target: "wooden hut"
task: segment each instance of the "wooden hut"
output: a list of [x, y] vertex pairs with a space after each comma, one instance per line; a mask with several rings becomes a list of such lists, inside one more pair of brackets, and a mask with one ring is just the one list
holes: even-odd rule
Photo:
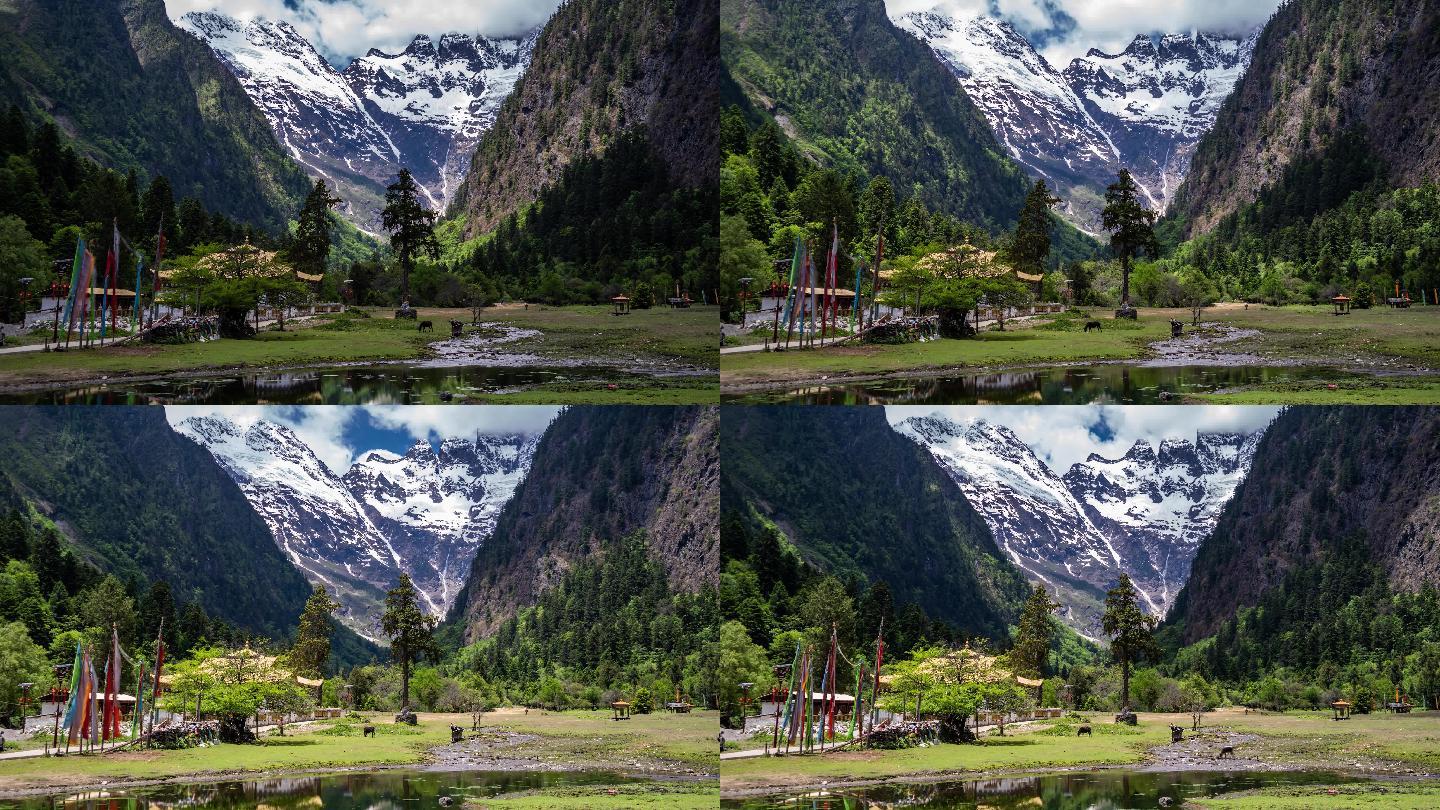
[[623, 294], [612, 297], [611, 300], [613, 306], [613, 310], [612, 314], [617, 316], [630, 314], [631, 308], [631, 299]]
[[618, 700], [611, 703], [612, 710], [613, 714], [612, 719], [617, 721], [630, 719], [630, 712], [631, 704], [623, 700]]
[[1333, 297], [1332, 302], [1334, 309], [1333, 315], [1346, 315], [1350, 313], [1352, 301], [1350, 297], [1341, 294]]
[[1335, 701], [1330, 704], [1334, 713], [1333, 719], [1337, 721], [1342, 720], [1346, 720], [1350, 718], [1352, 704], [1345, 700], [1341, 699]]

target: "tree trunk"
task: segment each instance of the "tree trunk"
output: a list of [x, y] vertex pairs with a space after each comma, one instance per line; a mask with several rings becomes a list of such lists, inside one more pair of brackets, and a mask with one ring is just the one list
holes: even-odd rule
[[1130, 309], [1129, 279], [1130, 281], [1130, 264], [1128, 258], [1122, 256], [1121, 260], [1122, 268], [1122, 294], [1121, 309]]
[[1130, 711], [1130, 665], [1128, 660], [1122, 662], [1122, 711]]
[[401, 272], [400, 298], [402, 303], [409, 302], [409, 290], [408, 285], [410, 270], [410, 263], [408, 255], [403, 254], [400, 258]]
[[402, 661], [402, 695], [401, 693], [402, 710], [408, 709], [410, 705], [409, 698], [409, 694], [410, 666], [408, 660]]

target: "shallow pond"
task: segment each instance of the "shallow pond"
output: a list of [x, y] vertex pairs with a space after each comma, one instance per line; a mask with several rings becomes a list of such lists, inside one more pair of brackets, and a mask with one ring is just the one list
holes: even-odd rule
[[1103, 771], [1099, 772], [914, 784], [895, 784], [872, 787], [721, 801], [721, 807], [731, 810], [862, 810], [869, 808], [913, 807], [934, 810], [958, 810], [981, 807], [1005, 810], [1024, 808], [1043, 808], [1049, 810], [1145, 810], [1162, 807], [1161, 798], [1168, 798], [1170, 807], [1180, 807], [1186, 799], [1279, 785], [1322, 785], [1356, 781], [1336, 774], [1317, 772], [1182, 772], [1166, 773]]
[[514, 392], [552, 383], [602, 390], [609, 384], [653, 383], [655, 377], [606, 367], [516, 367], [470, 366], [421, 367], [393, 364], [244, 372], [231, 375], [132, 381], [120, 378], [104, 383], [92, 383], [14, 392], [0, 392], [0, 404], [257, 404], [403, 404], [440, 401], [440, 394], [447, 391], [456, 399]]
[[1142, 367], [1116, 364], [1085, 367], [1061, 367], [879, 380], [855, 383], [826, 383], [740, 395], [722, 394], [724, 401], [758, 404], [1091, 404], [1095, 403], [1154, 404], [1179, 401], [1184, 395], [1270, 383], [1312, 383], [1318, 387], [1332, 381], [1354, 378], [1355, 373], [1333, 368], [1301, 366], [1277, 367], [1255, 366], [1170, 366]]
[[72, 808], [80, 810], [154, 810], [182, 807], [217, 808], [305, 808], [309, 810], [360, 810], [368, 808], [438, 808], [440, 796], [453, 797], [452, 807], [460, 808], [466, 799], [490, 799], [500, 794], [563, 787], [632, 783], [646, 780], [605, 772], [542, 773], [524, 772], [456, 772], [393, 770], [379, 772], [287, 777], [261, 780], [182, 784], [89, 791], [0, 802], [0, 806], [29, 810]]

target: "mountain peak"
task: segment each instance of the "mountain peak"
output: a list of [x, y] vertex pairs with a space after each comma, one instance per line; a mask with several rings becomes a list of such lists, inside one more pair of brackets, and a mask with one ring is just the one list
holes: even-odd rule
[[444, 457], [438, 457], [428, 441], [418, 440], [402, 456], [383, 449], [366, 450], [342, 477], [331, 472], [300, 437], [284, 424], [262, 420], [243, 430], [226, 418], [214, 416], [187, 418], [175, 429], [208, 449], [269, 526], [277, 544], [312, 583], [328, 585], [342, 606], [341, 620], [367, 638], [378, 641], [378, 597], [402, 571], [411, 575], [429, 613], [442, 617], [454, 601], [477, 549], [489, 538], [500, 510], [528, 471], [537, 444], [535, 436], [510, 435], [515, 450], [499, 461], [478, 452], [477, 444], [462, 438], [443, 441]]
[[531, 49], [519, 40], [491, 40], [459, 32], [447, 32], [436, 41], [428, 34], [416, 35], [399, 54], [371, 48], [339, 72], [288, 22], [258, 19], [245, 23], [213, 12], [190, 12], [179, 24], [206, 44], [235, 77], [293, 157], [315, 178], [329, 179], [342, 200], [338, 213], [372, 235], [381, 231], [380, 214], [385, 188], [401, 166], [410, 168], [423, 193], [423, 204], [443, 211], [453, 190], [459, 187], [480, 135], [492, 125], [497, 111], [528, 63]]
[[1163, 211], [1185, 175], [1196, 141], [1210, 126], [1220, 106], [1248, 63], [1251, 48], [1236, 38], [1207, 32], [1137, 34], [1119, 54], [1091, 48], [1062, 71], [1054, 69], [1024, 36], [1007, 21], [986, 15], [958, 20], [935, 10], [900, 15], [894, 22], [926, 43], [950, 70], [966, 94], [985, 115], [998, 140], [1033, 178], [1045, 178], [1061, 199], [1060, 216], [1090, 234], [1101, 232], [1100, 198], [1120, 167], [1130, 168], [1150, 208]]

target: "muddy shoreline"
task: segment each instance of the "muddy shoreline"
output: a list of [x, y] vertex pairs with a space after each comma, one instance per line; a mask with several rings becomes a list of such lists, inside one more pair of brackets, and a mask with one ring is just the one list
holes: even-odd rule
[[402, 770], [434, 772], [591, 772], [604, 771], [628, 777], [658, 781], [691, 782], [718, 781], [718, 773], [700, 770], [675, 761], [650, 758], [619, 762], [600, 760], [589, 762], [569, 760], [543, 761], [540, 755], [528, 756], [522, 751], [510, 751], [539, 740], [539, 735], [484, 728], [461, 743], [449, 743], [429, 748], [421, 761], [404, 764], [370, 764], [258, 770], [220, 770], [151, 778], [98, 780], [89, 782], [29, 786], [10, 789], [0, 788], [0, 800], [15, 799], [99, 790], [120, 790], [181, 784], [206, 784], [237, 781], [259, 781], [300, 776], [324, 776]]
[[124, 386], [165, 381], [188, 381], [199, 382], [251, 375], [298, 373], [335, 369], [376, 368], [438, 369], [471, 367], [497, 369], [560, 368], [605, 368], [623, 374], [661, 378], [697, 377], [718, 374], [717, 369], [700, 367], [688, 363], [606, 357], [580, 358], [550, 358], [540, 354], [496, 351], [494, 347], [542, 336], [541, 331], [495, 324], [487, 324], [507, 332], [497, 337], [478, 333], [433, 342], [422, 348], [416, 357], [403, 359], [367, 359], [276, 365], [240, 365], [187, 369], [168, 372], [118, 372], [99, 376], [65, 369], [48, 379], [0, 383], [0, 396], [14, 396], [88, 387]]
[[757, 380], [738, 383], [726, 383], [722, 367], [721, 397], [740, 397], [814, 386], [837, 386], [881, 382], [930, 379], [954, 376], [975, 376], [1056, 369], [1119, 366], [1154, 368], [1197, 366], [1208, 367], [1333, 368], [1345, 373], [1376, 378], [1395, 377], [1416, 377], [1440, 374], [1440, 370], [1423, 368], [1410, 363], [1398, 368], [1392, 364], [1357, 364], [1358, 359], [1328, 358], [1267, 358], [1251, 354], [1206, 351], [1210, 348], [1259, 335], [1259, 330], [1237, 328], [1222, 324], [1202, 324], [1200, 328], [1206, 332], [1220, 330], [1222, 334], [1213, 336], [1195, 330], [1181, 338], [1157, 341], [1148, 345], [1140, 357], [1129, 359], [1098, 359], [1027, 363], [1018, 365], [948, 366], [927, 366], [888, 372], [852, 374], [844, 372], [779, 380]]
[[[1336, 762], [1307, 764], [1270, 762], [1247, 756], [1246, 747], [1266, 743], [1261, 735], [1217, 729], [1202, 728], [1199, 732], [1186, 731], [1186, 741], [1150, 747], [1140, 762], [1119, 765], [1095, 764], [1013, 770], [1009, 769], [936, 771], [883, 777], [829, 780], [817, 782], [777, 783], [726, 789], [722, 781], [721, 799], [731, 800], [769, 796], [793, 795], [812, 791], [856, 789], [896, 784], [927, 784], [1004, 778], [1035, 777], [1073, 773], [1124, 771], [1140, 773], [1223, 772], [1290, 772], [1321, 771], [1369, 781], [1416, 782], [1440, 778], [1440, 773], [1427, 773], [1417, 769], [1397, 767], [1384, 761], [1341, 763]], [[1238, 754], [1235, 758], [1216, 759], [1216, 753], [1224, 745], [1234, 746]]]

